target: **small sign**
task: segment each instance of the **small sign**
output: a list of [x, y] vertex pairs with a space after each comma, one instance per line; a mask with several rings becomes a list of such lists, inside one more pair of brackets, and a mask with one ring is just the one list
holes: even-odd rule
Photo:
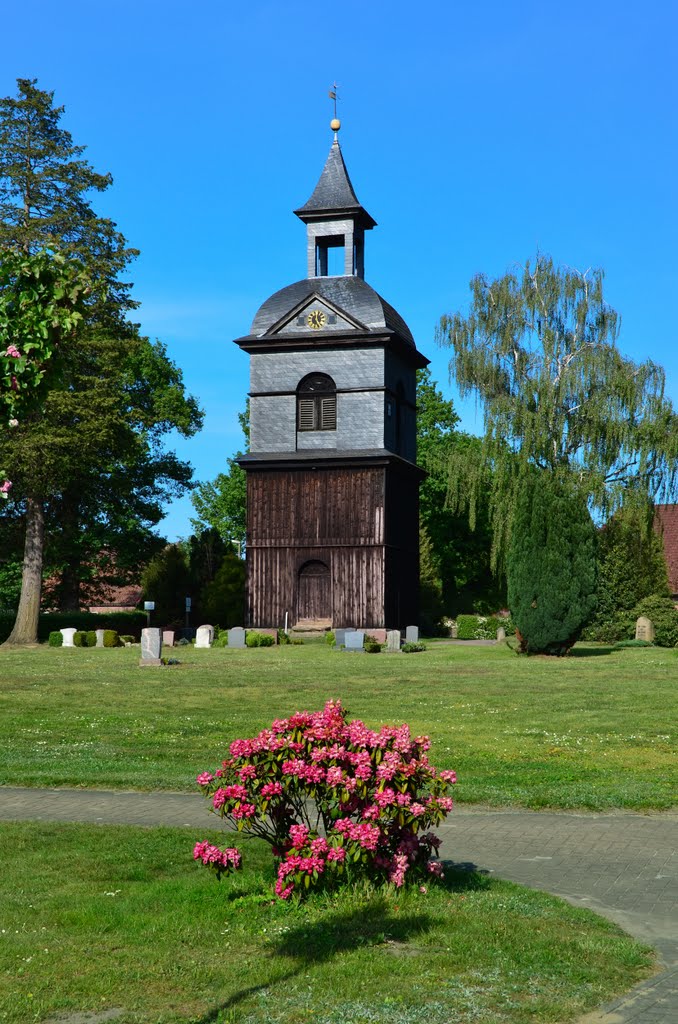
[[148, 601], [144, 602], [144, 610], [147, 611], [151, 611], [155, 610], [155, 602], [153, 601]]
[[186, 611], [190, 611], [191, 609], [191, 597], [186, 596], [185, 601], [185, 607]]

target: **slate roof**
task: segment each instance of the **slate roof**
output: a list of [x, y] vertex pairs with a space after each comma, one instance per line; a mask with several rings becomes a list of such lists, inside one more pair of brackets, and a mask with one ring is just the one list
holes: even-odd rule
[[373, 227], [376, 223], [358, 201], [348, 173], [338, 141], [334, 140], [319, 180], [309, 200], [301, 207], [294, 211], [303, 221], [317, 214], [347, 212], [361, 213], [365, 227]]
[[398, 312], [359, 276], [330, 276], [303, 279], [280, 290], [268, 298], [259, 309], [252, 323], [250, 335], [260, 337], [264, 335], [289, 312], [314, 294], [324, 297], [372, 330], [391, 330], [408, 344], [415, 348], [415, 343], [409, 328]]
[[667, 567], [669, 584], [669, 588], [672, 595], [678, 595], [678, 504], [657, 504], [655, 508], [655, 519], [654, 528], [662, 536]]

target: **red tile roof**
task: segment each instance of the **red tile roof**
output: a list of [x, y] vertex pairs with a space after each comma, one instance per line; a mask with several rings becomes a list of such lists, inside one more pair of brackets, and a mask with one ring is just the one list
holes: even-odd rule
[[654, 527], [657, 532], [663, 536], [664, 551], [667, 564], [669, 587], [672, 595], [678, 595], [678, 504], [660, 504], [655, 506], [655, 518]]

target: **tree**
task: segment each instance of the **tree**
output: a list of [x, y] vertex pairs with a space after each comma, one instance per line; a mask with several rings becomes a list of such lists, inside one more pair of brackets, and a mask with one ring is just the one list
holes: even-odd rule
[[245, 564], [231, 548], [225, 552], [222, 562], [212, 581], [205, 586], [199, 598], [201, 614], [206, 621], [218, 625], [222, 628], [228, 628], [242, 623], [244, 615], [245, 593]]
[[515, 512], [515, 520], [507, 560], [509, 604], [523, 650], [529, 653], [566, 654], [592, 615], [596, 604], [596, 531], [584, 498], [573, 484], [574, 480], [535, 470], [524, 477]]
[[602, 623], [612, 620], [620, 613], [630, 613], [639, 602], [652, 596], [669, 597], [667, 570], [662, 539], [652, 528], [652, 511], [642, 505], [638, 507], [630, 506], [612, 516], [599, 533], [598, 598], [596, 620]]
[[53, 105], [53, 94], [38, 90], [33, 80], [19, 80], [19, 96], [0, 100], [0, 242], [30, 254], [46, 244], [57, 245], [68, 259], [81, 259], [91, 284], [82, 322], [70, 342], [58, 385], [51, 388], [42, 414], [26, 418], [4, 448], [2, 462], [11, 461], [18, 507], [25, 517], [27, 541], [33, 554], [32, 570], [24, 583], [30, 616], [21, 604], [10, 642], [31, 642], [36, 636], [45, 513], [57, 507], [60, 513], [50, 537], [56, 561], [63, 571], [61, 602], [68, 607], [76, 603], [80, 574], [92, 571], [93, 545], [106, 546], [119, 565], [131, 544], [137, 544], [137, 557], [151, 546], [151, 528], [161, 519], [164, 500], [190, 486], [191, 468], [162, 448], [162, 438], [175, 427], [187, 437], [200, 428], [201, 414], [194, 399], [185, 396], [180, 371], [167, 357], [164, 347], [141, 337], [125, 316], [133, 306], [129, 285], [118, 277], [135, 253], [110, 220], [96, 216], [87, 199], [91, 190], [104, 191], [111, 183], [110, 175], [97, 175], [59, 124], [64, 109]]
[[[213, 482], [203, 482], [198, 484], [190, 497], [198, 517], [190, 521], [198, 534], [207, 528], [213, 528], [226, 541], [237, 543], [241, 553], [244, 547], [246, 535], [246, 475], [236, 460], [244, 453], [238, 452], [227, 460], [228, 472], [219, 474]], [[249, 450], [249, 398], [244, 411], [237, 416], [244, 435], [245, 443], [245, 451]]]
[[155, 621], [167, 624], [183, 622], [185, 606], [185, 597], [193, 595], [193, 583], [186, 555], [180, 544], [171, 544], [153, 558], [142, 572], [142, 583], [144, 600], [155, 601]]
[[428, 474], [420, 489], [420, 604], [422, 621], [427, 629], [433, 628], [443, 614], [454, 615], [461, 611], [495, 611], [505, 600], [505, 584], [501, 574], [494, 575], [489, 561], [492, 543], [488, 512], [489, 478], [479, 490], [475, 500], [474, 521], [471, 527], [467, 516], [454, 509], [448, 498], [449, 465], [456, 457], [465, 460], [476, 457], [481, 441], [456, 429], [459, 420], [451, 401], [445, 399], [427, 369], [417, 371], [417, 462]]
[[493, 563], [500, 561], [507, 548], [515, 508], [527, 472], [534, 466], [552, 474], [571, 474], [593, 513], [606, 517], [637, 496], [669, 496], [675, 492], [678, 448], [678, 419], [664, 391], [664, 372], [650, 360], [637, 364], [620, 354], [616, 346], [620, 319], [604, 300], [602, 270], [579, 271], [555, 267], [551, 258], [539, 253], [533, 264], [492, 282], [480, 274], [471, 281], [472, 301], [470, 313], [442, 316], [438, 332], [439, 341], [455, 350], [450, 367], [462, 395], [477, 394], [484, 407], [485, 434], [478, 459], [469, 464], [459, 456], [451, 464], [451, 495], [456, 507], [475, 500], [491, 466], [490, 513], [493, 536]]

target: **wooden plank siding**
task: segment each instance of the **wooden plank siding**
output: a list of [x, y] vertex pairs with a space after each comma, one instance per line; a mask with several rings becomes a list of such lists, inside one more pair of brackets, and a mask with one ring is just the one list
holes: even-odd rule
[[309, 561], [326, 564], [330, 579], [329, 617], [335, 627], [350, 625], [380, 628], [416, 622], [418, 575], [418, 479], [397, 466], [383, 465], [355, 468], [324, 467], [277, 470], [247, 466], [247, 627], [283, 626], [286, 612], [291, 625], [299, 619], [312, 618], [320, 600], [318, 586], [299, 583], [300, 574]]

